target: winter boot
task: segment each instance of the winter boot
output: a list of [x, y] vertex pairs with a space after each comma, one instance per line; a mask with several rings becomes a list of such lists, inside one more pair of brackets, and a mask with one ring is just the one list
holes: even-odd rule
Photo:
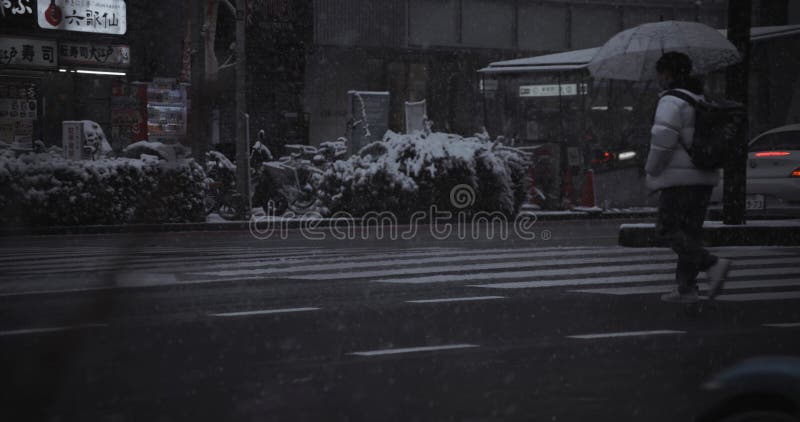
[[715, 298], [722, 290], [730, 268], [731, 262], [729, 259], [719, 258], [715, 264], [710, 267], [706, 272], [709, 279], [709, 290], [708, 295], [709, 299]]
[[690, 291], [686, 292], [681, 292], [677, 287], [672, 291], [661, 296], [661, 300], [667, 302], [676, 303], [680, 303], [689, 304], [698, 302], [700, 299], [696, 287], [693, 287]]

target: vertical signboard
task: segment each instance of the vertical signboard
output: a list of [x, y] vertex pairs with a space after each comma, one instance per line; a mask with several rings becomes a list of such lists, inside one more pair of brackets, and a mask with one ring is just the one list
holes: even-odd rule
[[39, 27], [45, 29], [121, 35], [126, 34], [127, 26], [126, 4], [124, 0], [38, 0], [37, 18]]
[[356, 153], [370, 142], [381, 140], [388, 129], [390, 101], [390, 96], [389, 92], [348, 91], [349, 99], [349, 109], [351, 125], [350, 153]]
[[119, 81], [115, 81], [112, 85], [111, 108], [111, 139], [113, 150], [119, 150], [138, 141], [147, 140], [147, 84], [130, 84]]
[[62, 146], [65, 159], [74, 160], [81, 160], [83, 156], [83, 146], [84, 132], [83, 134], [84, 125], [83, 121], [62, 121]]

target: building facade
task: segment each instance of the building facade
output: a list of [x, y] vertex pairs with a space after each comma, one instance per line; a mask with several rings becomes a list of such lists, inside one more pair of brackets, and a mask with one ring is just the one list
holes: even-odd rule
[[[148, 137], [148, 114], [146, 98], [138, 102], [132, 83], [147, 84], [160, 77], [178, 81], [183, 73], [186, 25], [183, 1], [159, 2], [126, 2], [122, 0], [95, 2], [80, 0], [16, 0], [0, 2], [0, 117], [0, 142], [27, 145], [34, 140], [41, 140], [50, 145], [61, 145], [63, 120], [90, 120], [98, 122], [116, 148]], [[23, 103], [26, 108], [24, 115], [21, 109]], [[165, 115], [175, 114], [164, 110]], [[150, 118], [157, 113], [151, 110]]]
[[727, 6], [725, 1], [682, 2], [670, 1], [580, 1], [474, 0], [315, 0], [313, 11], [313, 45], [308, 54], [304, 101], [309, 118], [309, 136], [312, 142], [331, 139], [346, 134], [348, 115], [347, 92], [351, 90], [388, 91], [391, 98], [390, 129], [398, 131], [403, 129], [403, 105], [405, 101], [427, 100], [429, 117], [436, 129], [470, 135], [482, 129], [482, 107], [477, 70], [494, 61], [599, 46], [620, 30], [646, 22], [672, 19], [700, 21], [719, 28], [726, 26]]

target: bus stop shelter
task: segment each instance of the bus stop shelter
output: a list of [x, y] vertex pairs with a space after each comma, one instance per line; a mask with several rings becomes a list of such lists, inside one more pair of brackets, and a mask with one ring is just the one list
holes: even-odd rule
[[[591, 167], [599, 173], [626, 168], [641, 168], [648, 148], [650, 128], [659, 89], [655, 81], [637, 82], [593, 79], [586, 68], [599, 47], [539, 56], [496, 62], [478, 71], [483, 102], [484, 125], [492, 136], [502, 136], [515, 146], [533, 147], [547, 152], [553, 162], [551, 175], [562, 188], [558, 195], [563, 197], [563, 177], [569, 173], [573, 176], [582, 174]], [[800, 123], [800, 25], [751, 28], [752, 52], [750, 118], [753, 135], [783, 124]], [[706, 76], [706, 92], [713, 96], [724, 96], [725, 84], [724, 71]], [[636, 202], [635, 198], [612, 201], [627, 204]], [[630, 158], [623, 162], [620, 157]]]

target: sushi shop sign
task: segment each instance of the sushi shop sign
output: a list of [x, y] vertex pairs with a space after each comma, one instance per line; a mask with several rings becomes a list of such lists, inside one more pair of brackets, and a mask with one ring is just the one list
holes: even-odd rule
[[80, 65], [127, 68], [130, 64], [130, 48], [126, 45], [93, 44], [84, 43], [60, 42], [58, 48], [59, 63], [62, 65], [71, 65], [76, 66]]
[[118, 35], [126, 34], [127, 22], [126, 5], [124, 0], [37, 0], [37, 6], [38, 26], [44, 29], [72, 31]]
[[15, 37], [0, 36], [0, 70], [6, 67], [11, 68], [46, 68], [53, 69], [57, 67], [56, 50], [57, 45], [55, 41], [50, 40], [34, 39]]

